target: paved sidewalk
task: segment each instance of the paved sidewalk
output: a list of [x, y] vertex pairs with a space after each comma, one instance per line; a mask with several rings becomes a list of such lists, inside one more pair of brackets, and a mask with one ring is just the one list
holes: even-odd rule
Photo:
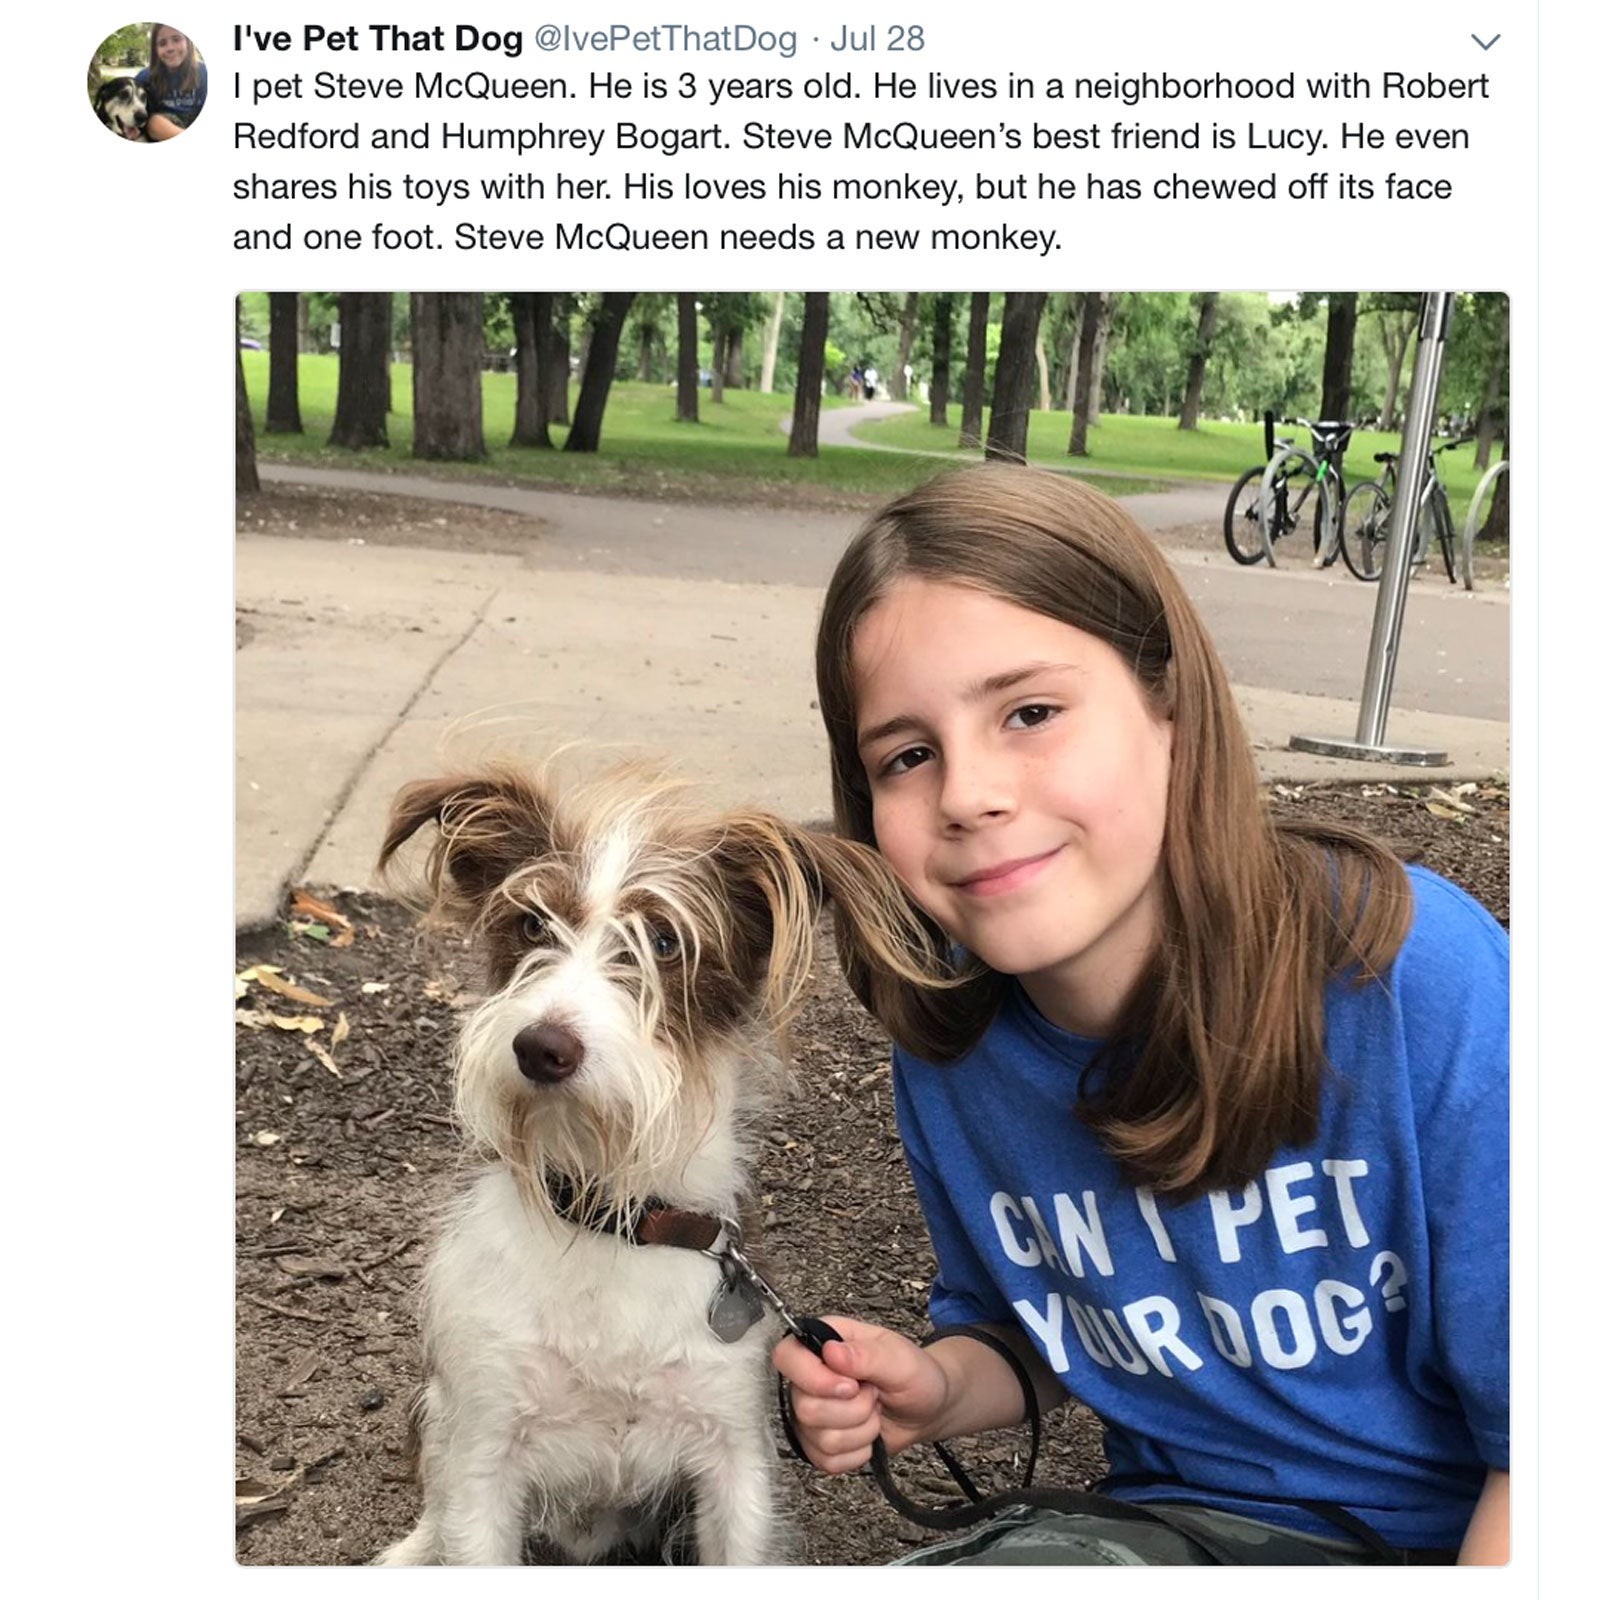
[[[267, 482], [291, 479], [499, 507], [541, 517], [525, 556], [487, 555], [255, 535], [238, 539], [236, 572], [242, 643], [237, 658], [237, 920], [242, 929], [272, 919], [289, 884], [369, 885], [389, 799], [402, 782], [483, 752], [538, 754], [573, 738], [632, 754], [668, 755], [717, 800], [759, 802], [806, 821], [827, 816], [826, 759], [807, 663], [822, 586], [859, 517], [629, 501], [383, 475], [265, 467]], [[1509, 769], [1506, 596], [1412, 595], [1388, 739], [1448, 750], [1450, 765], [1428, 771], [1307, 756], [1286, 749], [1290, 733], [1353, 735], [1374, 591], [1332, 574], [1263, 574], [1181, 551], [1174, 558], [1224, 653], [1265, 774], [1280, 781], [1480, 778]], [[1168, 497], [1145, 494], [1123, 502], [1143, 522]]]

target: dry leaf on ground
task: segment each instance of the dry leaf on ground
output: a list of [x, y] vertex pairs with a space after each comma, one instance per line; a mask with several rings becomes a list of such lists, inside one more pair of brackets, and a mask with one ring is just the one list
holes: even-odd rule
[[290, 908], [291, 913], [307, 917], [326, 925], [330, 931], [328, 942], [333, 948], [346, 948], [354, 942], [355, 930], [351, 922], [331, 906], [308, 893], [304, 888], [295, 890]]

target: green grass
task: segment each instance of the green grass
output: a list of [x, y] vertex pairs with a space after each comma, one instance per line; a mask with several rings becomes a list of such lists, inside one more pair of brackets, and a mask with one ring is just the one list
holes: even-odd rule
[[[1199, 479], [1229, 482], [1264, 460], [1264, 436], [1261, 424], [1205, 420], [1196, 431], [1179, 431], [1174, 418], [1107, 414], [1090, 430], [1088, 459], [1068, 457], [1072, 418], [1069, 412], [1034, 413], [1029, 425], [1028, 452], [1031, 464], [1046, 466], [1072, 464], [1097, 471], [1144, 474], [1166, 479]], [[859, 431], [862, 439], [920, 451], [951, 450], [954, 441], [927, 423], [924, 415], [907, 414], [864, 425]], [[1474, 468], [1472, 448], [1464, 446], [1439, 455], [1439, 470], [1458, 523], [1463, 518], [1480, 475]], [[1399, 451], [1400, 434], [1362, 431], [1355, 434], [1342, 466], [1348, 486], [1380, 474], [1375, 453]], [[1279, 430], [1307, 448], [1311, 441], [1307, 430], [1288, 423]]]
[[[299, 364], [300, 409], [305, 432], [299, 435], [264, 432], [268, 354], [249, 350], [242, 352], [262, 458], [377, 470], [479, 475], [486, 471], [531, 482], [623, 494], [733, 496], [754, 491], [778, 497], [787, 489], [823, 490], [873, 501], [888, 498], [924, 481], [935, 464], [914, 455], [824, 446], [816, 460], [791, 460], [782, 426], [792, 412], [792, 395], [728, 389], [719, 405], [702, 389], [697, 425], [676, 422], [674, 390], [667, 386], [618, 381], [610, 392], [598, 453], [569, 455], [560, 450], [567, 429], [551, 428], [556, 449], [548, 451], [506, 446], [514, 422], [515, 375], [485, 372], [483, 386], [487, 461], [473, 464], [412, 461], [412, 367], [400, 363], [392, 367], [393, 402], [387, 450], [352, 452], [328, 445], [337, 392], [338, 357], [331, 355], [302, 355]], [[1152, 484], [1094, 479], [1108, 493], [1142, 492]], [[848, 401], [829, 397], [826, 407], [848, 406]]]
[[[335, 407], [339, 358], [334, 355], [304, 355], [299, 360], [300, 407], [306, 432], [299, 435], [264, 433], [268, 356], [263, 350], [242, 352], [261, 454], [265, 459], [452, 475], [493, 475], [595, 492], [712, 499], [826, 492], [869, 500], [883, 500], [923, 482], [935, 464], [928, 455], [970, 462], [976, 453], [956, 451], [957, 427], [933, 428], [923, 411], [860, 426], [860, 437], [916, 454], [824, 446], [816, 460], [791, 460], [782, 426], [792, 411], [792, 396], [729, 389], [720, 405], [701, 390], [699, 424], [677, 423], [671, 387], [619, 381], [611, 390], [598, 453], [568, 455], [559, 448], [567, 430], [553, 427], [554, 451], [509, 447], [517, 385], [513, 373], [484, 373], [484, 425], [489, 454], [485, 463], [413, 462], [411, 366], [392, 366], [393, 404], [387, 450], [352, 452], [327, 445]], [[1171, 418], [1106, 414], [1091, 432], [1088, 460], [1069, 459], [1070, 412], [1034, 413], [1029, 424], [1029, 460], [1037, 465], [1073, 471], [1081, 466], [1095, 486], [1114, 496], [1153, 491], [1165, 480], [1200, 479], [1228, 482], [1264, 458], [1260, 424], [1205, 421], [1195, 432], [1180, 432]], [[1440, 469], [1459, 522], [1478, 479], [1469, 448], [1440, 456]], [[1373, 452], [1398, 449], [1398, 434], [1357, 433], [1344, 463], [1348, 484], [1378, 474]], [[823, 404], [833, 409], [850, 403], [830, 396]], [[1309, 443], [1304, 429], [1287, 429], [1301, 443]]]

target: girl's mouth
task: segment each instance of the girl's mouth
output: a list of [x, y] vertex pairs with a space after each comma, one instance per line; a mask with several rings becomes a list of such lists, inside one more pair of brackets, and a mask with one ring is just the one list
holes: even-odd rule
[[978, 872], [956, 883], [954, 887], [966, 893], [982, 897], [1002, 895], [1021, 887], [1038, 876], [1059, 853], [1063, 845], [1031, 857], [1021, 858]]

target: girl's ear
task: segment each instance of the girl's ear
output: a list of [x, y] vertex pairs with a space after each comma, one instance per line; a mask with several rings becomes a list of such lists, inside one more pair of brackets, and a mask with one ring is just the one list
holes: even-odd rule
[[480, 910], [492, 892], [516, 870], [550, 851], [552, 845], [553, 801], [529, 776], [508, 769], [418, 781], [405, 786], [396, 796], [377, 865], [385, 872], [399, 848], [431, 821], [439, 830], [426, 864], [426, 877], [438, 909], [450, 900], [465, 901], [473, 911]]

